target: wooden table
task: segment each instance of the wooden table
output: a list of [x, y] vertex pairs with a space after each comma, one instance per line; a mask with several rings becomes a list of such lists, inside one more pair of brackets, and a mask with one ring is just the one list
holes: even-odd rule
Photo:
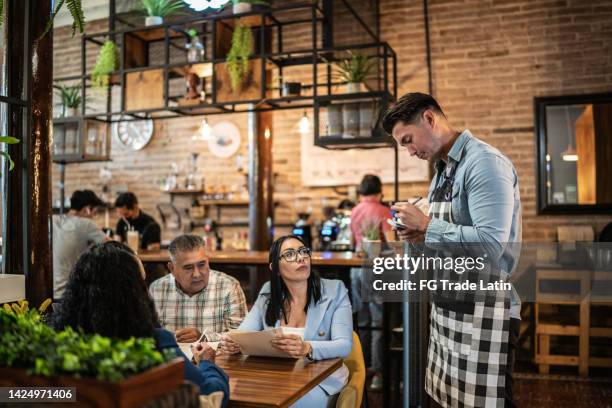
[[233, 356], [223, 355], [216, 356], [215, 363], [225, 371], [230, 379], [230, 407], [288, 407], [325, 379], [341, 366], [342, 360], [338, 358], [325, 360], [309, 363], [303, 359], [298, 360], [260, 357], [251, 357], [238, 354]]

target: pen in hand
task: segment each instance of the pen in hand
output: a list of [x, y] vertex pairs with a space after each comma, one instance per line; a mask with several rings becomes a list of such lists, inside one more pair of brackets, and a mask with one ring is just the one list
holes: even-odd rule
[[410, 204], [412, 205], [416, 205], [423, 197], [421, 196], [419, 197], [415, 200], [415, 201]]

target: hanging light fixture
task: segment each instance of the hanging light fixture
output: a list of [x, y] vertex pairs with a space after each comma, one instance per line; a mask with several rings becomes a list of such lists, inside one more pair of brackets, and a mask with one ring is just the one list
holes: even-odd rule
[[205, 10], [210, 7], [214, 9], [219, 8], [226, 4], [230, 0], [185, 0], [189, 7], [196, 11], [201, 11]]
[[568, 144], [568, 146], [562, 153], [562, 157], [564, 161], [572, 162], [576, 162], [578, 161], [578, 157], [577, 152], [574, 147], [570, 144]]
[[299, 133], [301, 134], [305, 134], [309, 133], [310, 129], [310, 122], [308, 117], [306, 111], [304, 111], [303, 115], [299, 122]]
[[206, 141], [210, 140], [212, 132], [211, 128], [206, 119], [207, 118], [204, 118], [201, 123], [198, 132], [192, 136], [192, 140], [197, 141]]
[[566, 105], [565, 110], [566, 127], [568, 134], [568, 146], [561, 154], [563, 160], [569, 162], [574, 162], [578, 161], [578, 155], [576, 150], [573, 146], [571, 142], [573, 132], [570, 126], [569, 113], [569, 109]]

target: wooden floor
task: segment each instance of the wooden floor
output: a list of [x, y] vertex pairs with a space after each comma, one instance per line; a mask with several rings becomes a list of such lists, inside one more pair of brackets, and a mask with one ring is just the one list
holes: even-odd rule
[[[612, 408], [612, 374], [601, 373], [595, 378], [582, 378], [572, 375], [543, 375], [526, 372], [521, 372], [515, 374], [515, 402], [517, 407], [558, 408], [580, 408], [584, 407], [595, 408]], [[368, 391], [369, 408], [377, 408], [382, 407], [382, 393]]]

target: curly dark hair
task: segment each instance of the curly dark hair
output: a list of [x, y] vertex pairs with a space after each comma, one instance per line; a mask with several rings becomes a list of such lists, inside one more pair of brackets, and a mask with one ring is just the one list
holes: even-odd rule
[[[281, 237], [274, 241], [270, 249], [269, 256], [269, 263], [271, 264], [270, 285], [271, 292], [267, 301], [267, 306], [265, 320], [267, 325], [274, 326], [277, 321], [283, 318], [286, 325], [288, 316], [285, 307], [285, 301], [291, 301], [291, 296], [288, 289], [281, 276], [279, 263], [280, 261], [281, 249], [283, 242], [289, 239], [295, 239], [302, 243], [303, 246], [307, 246], [304, 241], [300, 236], [292, 235], [287, 235]], [[307, 286], [307, 300], [304, 310], [306, 314], [311, 303], [316, 304], [321, 300], [321, 284], [319, 276], [311, 270]]]
[[134, 252], [126, 246], [117, 242], [112, 241], [95, 245], [80, 257], [71, 273], [58, 312], [53, 314], [52, 323], [57, 330], [69, 326], [75, 329], [80, 328], [87, 333], [96, 333], [104, 336], [125, 339], [132, 337], [152, 337], [155, 328], [160, 327], [158, 316], [153, 302], [149, 295], [146, 284], [141, 275], [139, 263]]

